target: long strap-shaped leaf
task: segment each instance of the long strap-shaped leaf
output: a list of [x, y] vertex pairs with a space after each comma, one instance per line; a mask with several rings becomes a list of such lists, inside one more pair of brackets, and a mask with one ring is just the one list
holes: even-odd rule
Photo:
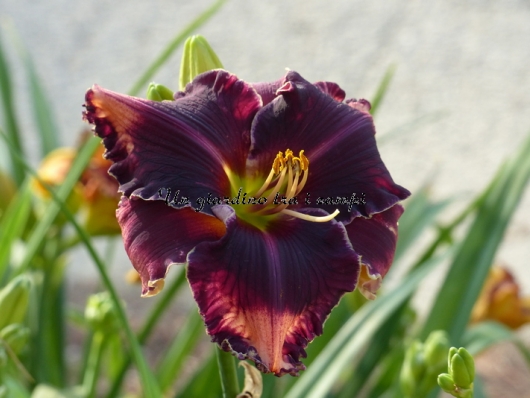
[[[66, 199], [61, 196], [62, 190], [60, 189], [56, 194], [53, 190], [49, 190], [54, 203], [57, 207], [57, 212], [62, 212], [79, 236], [80, 240], [84, 245], [95, 264], [102, 280], [111, 297], [116, 310], [117, 319], [124, 332], [131, 349], [133, 358], [135, 359], [145, 396], [154, 398], [162, 396], [158, 385], [142, 353], [140, 345], [128, 322], [126, 314], [117, 292], [110, 278], [105, 265], [92, 244], [91, 238], [88, 234], [77, 222], [74, 217], [65, 204]], [[77, 159], [82, 164], [84, 156], [90, 156], [93, 151], [90, 145], [85, 145]], [[38, 179], [37, 173], [21, 158], [19, 154], [16, 154], [26, 169], [34, 178]], [[75, 171], [77, 160], [72, 167]], [[44, 186], [46, 186], [44, 182], [37, 180]], [[61, 188], [66, 185], [67, 180]], [[7, 143], [10, 144], [8, 140], [6, 138]]]
[[[11, 77], [6, 57], [2, 48], [2, 41], [0, 36], [0, 107], [3, 114], [5, 129], [10, 141], [16, 149], [18, 153], [24, 153], [21, 141], [20, 132], [16, 116], [14, 104], [15, 104], [12, 88], [12, 77]], [[24, 179], [24, 171], [16, 157], [10, 151], [9, 155], [11, 160], [11, 171], [14, 179], [18, 186], [21, 186]]]
[[[0, 287], [2, 284], [2, 278], [6, 277], [5, 271], [8, 269], [9, 261], [13, 243], [20, 238], [23, 233], [30, 215], [32, 194], [28, 179], [22, 186], [15, 197], [10, 203], [7, 209], [0, 220]], [[1, 129], [0, 134], [3, 134]]]
[[484, 283], [498, 247], [501, 242], [508, 224], [519, 202], [530, 177], [530, 135], [522, 144], [515, 155], [502, 166], [486, 191], [487, 193], [478, 205], [475, 219], [455, 256], [423, 329], [421, 336], [424, 340], [431, 331], [442, 329], [448, 332], [452, 345], [460, 346], [463, 333], [469, 321], [470, 314]]
[[421, 281], [439, 262], [440, 258], [434, 258], [410, 274], [403, 283], [387, 294], [363, 306], [341, 329], [288, 393], [285, 398], [323, 398], [341, 376], [342, 370], [353, 365], [356, 357], [360, 355], [375, 333], [394, 311], [412, 295]]

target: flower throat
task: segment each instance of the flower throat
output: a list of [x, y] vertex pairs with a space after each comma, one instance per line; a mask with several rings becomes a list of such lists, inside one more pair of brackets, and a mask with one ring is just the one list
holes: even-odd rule
[[255, 181], [241, 181], [242, 184], [237, 184], [231, 172], [225, 165], [224, 169], [230, 181], [232, 193], [237, 193], [238, 204], [232, 203], [238, 217], [262, 230], [273, 217], [282, 214], [313, 222], [326, 222], [331, 220], [339, 214], [339, 210], [335, 210], [332, 214], [325, 216], [313, 216], [288, 209], [289, 206], [298, 203], [297, 197], [304, 187], [307, 181], [309, 172], [309, 160], [304, 154], [304, 150], [300, 151], [298, 156], [294, 156], [293, 150], [287, 149], [284, 153], [280, 151], [273, 160], [271, 170], [262, 186], [246, 199], [246, 191], [240, 201], [242, 189], [240, 185], [254, 185]]

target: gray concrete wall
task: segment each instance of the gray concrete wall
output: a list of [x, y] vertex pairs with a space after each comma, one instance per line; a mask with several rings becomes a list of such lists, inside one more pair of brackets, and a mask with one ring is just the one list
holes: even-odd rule
[[[464, 204], [485, 187], [502, 161], [514, 151], [530, 130], [530, 4], [527, 0], [479, 1], [421, 1], [417, 0], [383, 1], [232, 0], [199, 32], [207, 37], [228, 69], [248, 81], [274, 80], [283, 75], [285, 66], [297, 71], [310, 80], [328, 80], [338, 82], [351, 97], [371, 97], [386, 68], [394, 62], [397, 66], [395, 78], [376, 121], [379, 136], [386, 139], [381, 145], [382, 156], [396, 181], [413, 191], [430, 180], [435, 198], [456, 197], [459, 204]], [[94, 83], [124, 93], [175, 33], [212, 2], [205, 0], [185, 1], [180, 0], [126, 1], [91, 0], [0, 0], [0, 13], [3, 23], [11, 22], [33, 56], [58, 119], [64, 144], [72, 145], [81, 126], [80, 115], [84, 91]], [[528, 192], [507, 234], [507, 240], [499, 254], [499, 260], [512, 267], [530, 294], [530, 243], [530, 196]], [[154, 80], [172, 87], [177, 85], [180, 51]], [[35, 151], [35, 141], [28, 138], [26, 144]], [[32, 124], [24, 123], [29, 136]], [[23, 85], [20, 71], [18, 83]]]

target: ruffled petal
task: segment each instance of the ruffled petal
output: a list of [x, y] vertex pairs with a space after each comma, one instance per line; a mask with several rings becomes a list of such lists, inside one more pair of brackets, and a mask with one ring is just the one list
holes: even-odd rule
[[[266, 230], [261, 230], [237, 218], [232, 208], [224, 205], [213, 208], [218, 217], [224, 220], [227, 226], [227, 233], [220, 241], [199, 244], [188, 256], [188, 279], [212, 340], [241, 359], [246, 358], [252, 359], [263, 372], [272, 372], [278, 376], [288, 373], [294, 375], [304, 368], [299, 358], [306, 356], [304, 348], [316, 336], [321, 334], [323, 322], [343, 294], [354, 289], [359, 271], [359, 259], [350, 245], [343, 225], [335, 220], [325, 223], [314, 223], [287, 217], [276, 218], [267, 225]], [[323, 210], [316, 210], [311, 215], [324, 215]]]
[[[262, 98], [263, 106], [268, 104], [277, 97], [277, 91], [285, 82], [285, 77], [273, 82], [268, 82], [250, 83]], [[328, 95], [332, 98], [341, 103], [345, 98], [345, 93], [338, 84], [331, 82], [325, 82], [321, 81], [313, 84], [318, 88], [324, 93]]]
[[374, 299], [384, 277], [388, 271], [392, 263], [394, 256], [398, 235], [398, 221], [404, 210], [401, 205], [397, 204], [387, 210], [380, 213], [374, 214], [369, 218], [360, 217], [356, 218], [346, 226], [347, 234], [354, 249], [361, 257], [362, 268], [358, 283], [358, 288], [364, 296], [370, 299]]
[[[101, 137], [107, 150], [106, 157], [116, 163], [109, 169], [120, 184], [120, 189], [127, 197], [134, 195], [146, 199], [165, 199], [169, 189], [173, 190], [170, 199], [179, 191], [179, 199], [172, 204], [177, 208], [187, 205], [183, 197], [193, 201], [210, 193], [216, 196], [229, 195], [230, 189], [225, 167], [238, 174], [243, 173], [250, 142], [249, 134], [251, 122], [261, 105], [261, 98], [251, 86], [225, 71], [217, 70], [200, 75], [186, 87], [186, 91], [177, 94], [175, 101], [155, 102], [118, 94], [95, 86], [87, 92], [85, 118], [95, 125], [95, 131]], [[204, 211], [212, 213], [207, 205]]]
[[185, 263], [188, 252], [200, 242], [216, 240], [223, 236], [226, 230], [224, 223], [216, 218], [193, 210], [191, 208], [175, 209], [160, 201], [145, 201], [136, 197], [129, 198], [122, 196], [117, 212], [118, 221], [121, 227], [126, 251], [133, 265], [140, 275], [142, 282], [142, 296], [151, 296], [156, 294], [163, 288], [165, 276], [170, 265], [177, 263]]
[[[295, 72], [288, 72], [284, 85], [278, 91], [279, 96], [273, 101], [259, 111], [254, 120], [251, 133], [252, 143], [248, 164], [249, 172], [257, 174], [268, 172], [277, 153], [288, 148], [295, 153], [303, 149], [309, 161], [309, 176], [303, 194], [310, 193], [312, 206], [324, 209], [331, 214], [336, 208], [341, 211], [337, 219], [346, 223], [361, 215], [366, 216], [386, 210], [410, 194], [407, 190], [394, 183], [380, 157], [375, 140], [375, 129], [370, 114], [351, 105], [337, 102], [329, 93], [324, 93], [323, 88], [310, 84]], [[333, 91], [331, 85], [324, 89]]]
[[331, 82], [321, 82], [323, 81], [313, 84], [318, 88], [324, 93], [328, 95], [336, 101], [340, 102], [344, 101], [345, 97], [345, 93], [344, 90], [342, 90], [338, 84]]
[[263, 105], [266, 105], [276, 98], [276, 91], [280, 88], [284, 81], [284, 77], [278, 80], [273, 82], [265, 82], [251, 83], [252, 86], [262, 98]]

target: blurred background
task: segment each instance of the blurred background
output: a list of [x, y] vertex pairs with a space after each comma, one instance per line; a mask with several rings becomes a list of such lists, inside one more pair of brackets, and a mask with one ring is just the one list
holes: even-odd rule
[[[512, 154], [530, 131], [530, 2], [525, 0], [441, 1], [421, 2], [417, 0], [381, 1], [336, 0], [327, 2], [300, 0], [229, 0], [213, 18], [196, 32], [206, 37], [228, 70], [247, 81], [270, 81], [279, 79], [289, 67], [311, 81], [327, 80], [337, 82], [350, 97], [372, 99], [386, 71], [394, 65], [395, 71], [390, 87], [376, 117], [380, 152], [395, 181], [414, 192], [427, 184], [434, 200], [452, 199], [452, 203], [442, 215], [442, 219], [450, 219], [486, 186], [504, 160]], [[73, 146], [78, 143], [80, 132], [88, 127], [80, 120], [85, 90], [95, 83], [117, 92], [126, 92], [173, 36], [211, 4], [212, 0], [92, 1], [68, 0], [0, 0], [0, 29], [15, 79], [15, 95], [27, 152], [36, 167], [40, 159], [24, 70], [12, 38], [17, 35], [30, 54], [44, 86], [64, 145]], [[506, 265], [519, 281], [523, 295], [530, 296], [530, 192], [526, 192], [497, 254], [497, 263]], [[70, 292], [76, 293], [82, 309], [87, 294], [95, 290], [99, 277], [81, 249], [68, 269]], [[130, 314], [150, 303], [139, 298], [140, 287], [125, 284], [124, 272], [132, 268], [117, 239], [119, 250], [113, 271], [116, 285], [124, 294]], [[181, 53], [180, 49], [153, 80], [176, 90]], [[424, 287], [420, 300], [431, 297], [440, 279], [438, 270]], [[158, 336], [161, 351], [173, 331]], [[510, 355], [504, 355], [498, 366], [517, 367], [509, 364]], [[0, 165], [8, 158], [2, 154]]]
[[[484, 188], [504, 159], [511, 155], [530, 129], [530, 3], [524, 0], [482, 1], [339, 1], [327, 2], [296, 0], [231, 0], [198, 32], [208, 39], [227, 69], [248, 81], [271, 81], [283, 76], [286, 67], [297, 71], [310, 81], [327, 80], [339, 83], [349, 97], [371, 98], [386, 70], [393, 64], [396, 68], [390, 88], [376, 118], [382, 156], [395, 181], [413, 192], [425, 184], [430, 184], [434, 199], [454, 198], [453, 212]], [[124, 93], [174, 35], [213, 2], [209, 0], [136, 1], [0, 0], [0, 14], [4, 35], [15, 30], [31, 54], [52, 105], [64, 145], [74, 145], [82, 128], [81, 107], [85, 90], [94, 83]], [[530, 196], [527, 192], [510, 226], [497, 260], [515, 271], [525, 293], [530, 293], [530, 273], [527, 268], [530, 255]], [[181, 49], [154, 80], [176, 90]], [[22, 127], [28, 138], [24, 144], [29, 153], [37, 153], [38, 143], [34, 140], [32, 119], [28, 108]], [[22, 105], [27, 83], [20, 67], [16, 95]], [[9, 60], [16, 63], [19, 57], [13, 53]]]

